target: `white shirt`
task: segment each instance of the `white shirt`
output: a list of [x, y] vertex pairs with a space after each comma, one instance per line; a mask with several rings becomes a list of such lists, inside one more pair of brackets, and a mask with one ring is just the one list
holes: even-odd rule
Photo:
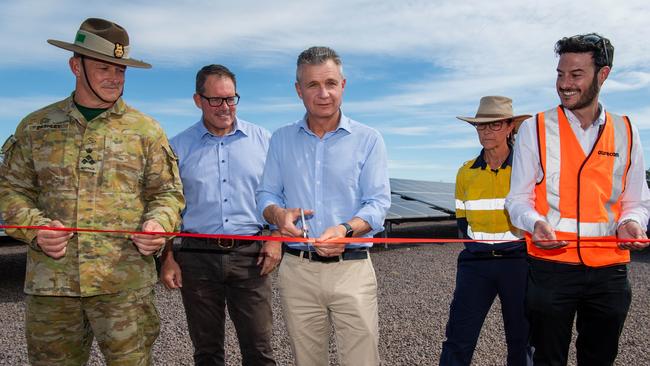
[[[534, 226], [537, 221], [542, 220], [548, 222], [545, 217], [536, 211], [534, 207], [535, 194], [534, 189], [536, 182], [541, 182], [543, 175], [540, 161], [535, 116], [523, 122], [520, 127], [515, 142], [510, 192], [506, 199], [505, 205], [513, 225], [530, 233], [534, 232]], [[650, 194], [645, 177], [645, 164], [638, 129], [632, 124], [633, 142], [631, 157], [631, 164], [627, 177], [625, 189], [621, 197], [621, 215], [619, 219], [619, 223], [630, 218], [639, 223], [643, 229], [647, 226], [650, 207]], [[591, 151], [597, 139], [600, 125], [605, 124], [605, 108], [599, 104], [600, 110], [600, 115], [586, 130], [582, 128], [579, 119], [568, 109], [564, 110], [570, 125], [586, 156]]]

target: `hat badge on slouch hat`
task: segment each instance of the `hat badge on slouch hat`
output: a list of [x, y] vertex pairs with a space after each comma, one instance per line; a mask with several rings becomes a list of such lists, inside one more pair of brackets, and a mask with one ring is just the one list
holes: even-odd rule
[[115, 57], [118, 58], [122, 58], [124, 55], [124, 46], [119, 43], [115, 43], [114, 54]]
[[464, 117], [458, 116], [457, 118], [472, 124], [489, 123], [507, 119], [512, 119], [517, 128], [525, 120], [531, 117], [531, 115], [514, 115], [512, 105], [512, 99], [502, 96], [486, 96], [481, 98], [479, 107], [476, 113], [475, 117]]
[[77, 32], [73, 43], [56, 40], [48, 39], [47, 42], [57, 47], [99, 60], [121, 65], [139, 68], [151, 68], [151, 65], [142, 61], [130, 58], [129, 54], [130, 52], [129, 37], [125, 29], [116, 23], [106, 20], [98, 18], [87, 18], [81, 25]]

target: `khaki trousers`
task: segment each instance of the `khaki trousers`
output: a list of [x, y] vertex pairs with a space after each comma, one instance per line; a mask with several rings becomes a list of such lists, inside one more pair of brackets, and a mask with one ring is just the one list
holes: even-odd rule
[[370, 258], [361, 260], [349, 260], [332, 263], [321, 263], [285, 253], [279, 269], [279, 286], [284, 316], [287, 326], [296, 366], [328, 366], [328, 358], [330, 330], [334, 328], [339, 361], [342, 366], [379, 366], [378, 340], [379, 336], [378, 326], [377, 285], [374, 269]]

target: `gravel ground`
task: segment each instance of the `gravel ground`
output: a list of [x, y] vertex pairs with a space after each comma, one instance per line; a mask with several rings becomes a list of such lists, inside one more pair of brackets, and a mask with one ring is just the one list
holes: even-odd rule
[[[389, 248], [377, 247], [373, 249], [372, 259], [376, 270], [379, 286], [380, 353], [385, 365], [436, 365], [444, 338], [444, 330], [454, 286], [456, 258], [461, 248], [456, 244], [440, 245], [405, 246], [394, 245]], [[24, 315], [22, 284], [24, 279], [25, 247], [0, 246], [0, 310], [2, 325], [0, 329], [0, 365], [28, 365], [23, 329]], [[650, 315], [650, 250], [634, 254], [629, 273], [633, 291], [633, 301], [620, 343], [620, 351], [616, 365], [650, 365], [650, 353], [645, 350], [650, 334], [648, 323]], [[161, 334], [154, 348], [155, 365], [191, 365], [192, 347], [189, 338], [180, 293], [157, 285], [156, 300], [161, 317]], [[487, 316], [474, 357], [474, 365], [505, 365], [505, 343], [498, 299]], [[273, 348], [279, 365], [293, 365], [277, 292], [273, 293], [274, 325]], [[433, 231], [440, 237], [454, 236], [454, 228], [449, 225], [419, 224], [403, 224], [394, 229], [393, 236], [430, 236]], [[232, 324], [228, 322], [227, 329], [226, 356], [228, 365], [239, 365], [241, 360]], [[104, 364], [95, 345], [88, 365], [100, 365]], [[331, 342], [331, 364], [336, 365], [335, 345]], [[572, 349], [570, 365], [575, 365], [575, 354]]]

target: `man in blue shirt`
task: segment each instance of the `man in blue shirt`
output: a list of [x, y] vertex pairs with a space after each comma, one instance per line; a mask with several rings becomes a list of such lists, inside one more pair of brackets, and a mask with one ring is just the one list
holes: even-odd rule
[[[335, 328], [340, 364], [355, 365], [379, 365], [378, 339], [377, 287], [375, 275], [368, 250], [372, 243], [338, 244], [328, 240], [349, 237], [369, 237], [383, 230], [383, 222], [390, 204], [390, 194], [385, 144], [377, 131], [345, 116], [340, 109], [346, 80], [343, 76], [341, 60], [335, 51], [326, 47], [311, 47], [298, 56], [295, 88], [306, 109], [303, 119], [277, 130], [272, 137], [261, 183], [257, 191], [258, 210], [268, 222], [276, 227], [275, 235], [302, 237], [304, 233], [318, 239], [312, 244], [286, 242], [285, 255], [279, 270], [279, 287], [294, 357], [297, 365], [328, 365], [328, 343], [331, 326]], [[302, 208], [307, 218], [305, 226], [295, 226], [301, 215]]]
[[[203, 111], [201, 120], [171, 140], [171, 144], [179, 159], [179, 167], [187, 204], [182, 216], [184, 232], [217, 234], [254, 235], [262, 231], [262, 221], [257, 213], [254, 195], [262, 174], [270, 137], [270, 132], [236, 117], [236, 106], [239, 100], [236, 90], [235, 74], [222, 65], [207, 65], [197, 73], [194, 103]], [[237, 332], [244, 365], [275, 365], [270, 340], [272, 333], [271, 285], [268, 275], [281, 260], [281, 247], [280, 243], [221, 239], [183, 238], [180, 250], [173, 253], [168, 246], [163, 256], [161, 280], [169, 289], [180, 288], [186, 313], [190, 335], [195, 349], [194, 360], [196, 365], [224, 365], [225, 304], [228, 310]]]

